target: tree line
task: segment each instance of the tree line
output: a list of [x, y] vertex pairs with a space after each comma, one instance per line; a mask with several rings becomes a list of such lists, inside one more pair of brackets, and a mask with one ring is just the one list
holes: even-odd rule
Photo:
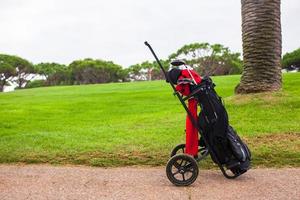
[[[101, 83], [118, 82], [126, 81], [127, 71], [120, 66], [110, 61], [105, 61], [97, 59], [91, 59], [89, 58], [81, 60], [76, 60], [67, 65], [56, 63], [40, 63], [35, 65], [23, 58], [16, 56], [0, 54], [0, 91], [3, 91], [4, 86], [14, 83], [17, 84], [17, 88], [28, 88], [45, 86], [62, 85], [89, 84]], [[39, 80], [35, 80], [37, 76], [40, 76]]]
[[[132, 81], [155, 80], [165, 79], [157, 63], [148, 61], [132, 65], [127, 68], [121, 66], [110, 61], [106, 61], [98, 59], [87, 58], [82, 60], [76, 60], [67, 65], [51, 62], [34, 64], [23, 58], [11, 55], [0, 54], [0, 91], [3, 91], [4, 86], [14, 83], [17, 85], [17, 88], [28, 88], [45, 86], [62, 85], [93, 84], [99, 83], [120, 82]], [[183, 59], [189, 65], [202, 75], [216, 75], [239, 74], [242, 72], [243, 63], [240, 57], [240, 53], [232, 53], [229, 49], [220, 44], [198, 43], [194, 43], [185, 45], [172, 54], [166, 59], [161, 61], [166, 70], [168, 70], [170, 61], [176, 59]], [[299, 54], [299, 49], [296, 53], [286, 54], [283, 58], [282, 63], [293, 64], [293, 61], [299, 62], [299, 57], [295, 59]], [[41, 77], [41, 80], [35, 80], [37, 75]]]

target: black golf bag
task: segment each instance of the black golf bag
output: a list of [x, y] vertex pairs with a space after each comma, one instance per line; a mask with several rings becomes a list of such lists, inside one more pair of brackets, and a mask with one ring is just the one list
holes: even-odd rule
[[[170, 65], [177, 67], [182, 66], [186, 68], [187, 73], [175, 68], [168, 72], [166, 71], [149, 43], [145, 41], [145, 45], [148, 46], [165, 76], [166, 80], [170, 85], [184, 108], [191, 123], [191, 126], [196, 127], [201, 136], [200, 140], [197, 145], [198, 149], [197, 156], [192, 152], [185, 151], [195, 144], [193, 143], [187, 146], [188, 143], [178, 145], [172, 150], [170, 158], [166, 166], [166, 173], [169, 180], [176, 186], [187, 186], [193, 183], [197, 178], [199, 171], [197, 162], [201, 161], [209, 154], [214, 162], [218, 165], [224, 176], [229, 179], [233, 179], [238, 177], [247, 171], [250, 167], [251, 154], [246, 144], [242, 141], [233, 128], [229, 125], [227, 113], [221, 99], [214, 90], [215, 85], [209, 77], [197, 79], [197, 76], [193, 76], [193, 71], [188, 69], [184, 61], [180, 60], [173, 60]], [[197, 118], [195, 117], [193, 107], [189, 108], [185, 101], [196, 100], [202, 109]], [[233, 173], [226, 173], [230, 171]]]
[[212, 159], [215, 163], [220, 162], [220, 164], [225, 165], [229, 169], [235, 174], [241, 174], [247, 171], [250, 167], [250, 163], [251, 155], [250, 151], [247, 146], [240, 138], [237, 134], [235, 130], [229, 125], [227, 112], [224, 106], [221, 98], [219, 97], [214, 89], [215, 85], [209, 77], [205, 77], [202, 81], [200, 85], [195, 86], [191, 89], [198, 91], [195, 96], [200, 104], [201, 110], [199, 114], [199, 127], [209, 145], [217, 158], [216, 158], [211, 154]]

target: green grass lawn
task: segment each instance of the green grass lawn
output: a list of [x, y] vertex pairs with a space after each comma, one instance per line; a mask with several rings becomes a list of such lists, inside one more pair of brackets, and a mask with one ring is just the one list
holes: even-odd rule
[[[172, 95], [171, 87], [163, 81], [155, 81], [151, 82], [119, 83], [96, 85], [66, 86], [19, 90], [12, 93], [0, 93], [0, 163], [23, 162], [28, 163], [83, 164], [97, 166], [152, 165], [165, 165], [171, 150], [176, 144], [184, 142], [185, 112], [176, 97]], [[232, 76], [214, 77], [218, 92], [224, 99], [231, 123], [248, 143], [253, 153], [253, 165], [271, 167], [293, 166], [300, 167], [300, 73], [283, 75], [283, 90], [279, 92], [240, 96], [232, 93], [241, 76]], [[205, 161], [202, 166], [206, 168], [211, 166], [210, 161]]]

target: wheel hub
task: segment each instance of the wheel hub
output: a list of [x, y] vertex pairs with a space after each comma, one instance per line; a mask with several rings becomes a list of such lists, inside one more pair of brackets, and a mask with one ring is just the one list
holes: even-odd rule
[[182, 167], [179, 169], [179, 173], [184, 174], [185, 172], [184, 168]]

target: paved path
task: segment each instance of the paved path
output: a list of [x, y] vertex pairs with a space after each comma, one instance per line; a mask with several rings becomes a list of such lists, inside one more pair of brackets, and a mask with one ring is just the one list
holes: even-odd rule
[[300, 200], [300, 168], [294, 169], [252, 169], [244, 175], [235, 180], [231, 180], [225, 179], [219, 171], [200, 170], [199, 176], [196, 182], [190, 187], [176, 187], [171, 184], [166, 177], [164, 168], [111, 168], [107, 169], [103, 168], [68, 166], [28, 165], [21, 166], [11, 165], [0, 165], [0, 199], [3, 200], [35, 199], [33, 200], [54, 199], [118, 199], [143, 199], [141, 200], [153, 199], [157, 200], [164, 199], [203, 199], [207, 200], [212, 199], [240, 199], [247, 200], [268, 199], [272, 200], [279, 199], [281, 200], [290, 199]]

